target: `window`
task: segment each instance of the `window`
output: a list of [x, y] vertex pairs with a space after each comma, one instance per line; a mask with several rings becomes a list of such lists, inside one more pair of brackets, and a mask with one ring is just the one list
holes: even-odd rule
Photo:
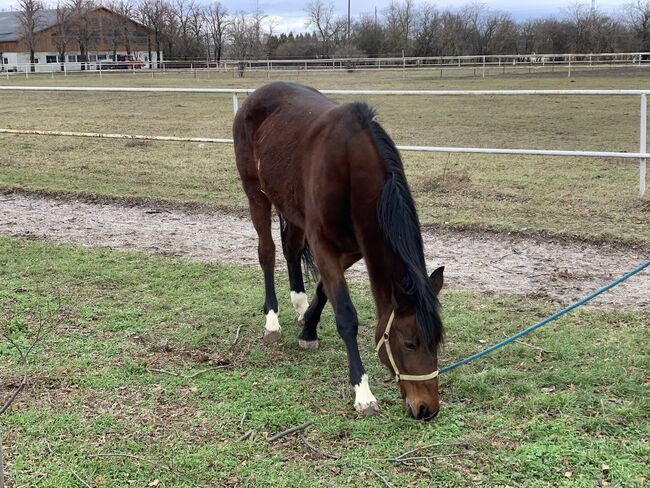
[[97, 55], [93, 54], [90, 54], [88, 59], [89, 59], [90, 63], [91, 62], [97, 61]]
[[68, 62], [73, 63], [77, 62], [77, 55], [68, 55]]
[[8, 58], [3, 58], [3, 64], [9, 64], [8, 62]]
[[57, 63], [57, 56], [55, 55], [47, 55], [46, 58], [46, 63]]
[[39, 62], [39, 58], [35, 57], [34, 60], [34, 64], [40, 63]]
[[105, 60], [107, 59], [107, 55], [105, 54], [99, 54], [97, 57], [98, 60]]

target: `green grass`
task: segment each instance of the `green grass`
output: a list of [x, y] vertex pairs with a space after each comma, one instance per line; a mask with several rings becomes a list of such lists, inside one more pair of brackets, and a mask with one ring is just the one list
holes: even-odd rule
[[[638, 199], [638, 161], [627, 160], [479, 155], [456, 155], [404, 152], [403, 157], [423, 221], [430, 224], [611, 241], [649, 244], [648, 199]], [[235, 168], [232, 146], [182, 143], [136, 143], [123, 141], [0, 135], [0, 189], [36, 190], [126, 198], [151, 198], [164, 201], [201, 203], [242, 210], [246, 205]], [[638, 150], [639, 97], [364, 97], [379, 110], [379, 119], [399, 144], [610, 150]], [[3, 127], [54, 130], [91, 131], [189, 136], [230, 137], [233, 107], [228, 95], [3, 92], [0, 113]], [[564, 75], [510, 75], [485, 78], [438, 79], [430, 71], [402, 73], [383, 71], [375, 74], [361, 73], [279, 74], [323, 88], [438, 88], [442, 89], [507, 88], [645, 88], [648, 80], [646, 71], [584, 73], [570, 80]], [[144, 86], [259, 86], [268, 80], [260, 75], [239, 79], [229, 74], [199, 73], [196, 79], [185, 74], [162, 74], [153, 80], [144, 75], [112, 74], [100, 80], [96, 75], [0, 80], [4, 84]], [[357, 97], [339, 97], [339, 101], [350, 101]]]
[[[322, 319], [322, 349], [312, 354], [297, 348], [298, 325], [294, 323], [284, 277], [280, 277], [280, 317], [285, 327], [282, 341], [272, 348], [262, 345], [262, 281], [256, 268], [201, 264], [105, 250], [80, 250], [43, 242], [0, 238], [0, 324], [17, 342], [25, 345], [43, 320], [46, 334], [30, 361], [30, 383], [14, 405], [0, 420], [10, 476], [17, 486], [77, 486], [75, 474], [93, 486], [144, 486], [159, 478], [161, 486], [382, 486], [373, 469], [397, 486], [495, 486], [593, 486], [603, 480], [623, 486], [642, 486], [648, 478], [649, 404], [647, 351], [649, 314], [632, 312], [580, 310], [529, 336], [526, 340], [551, 352], [544, 353], [517, 343], [441, 379], [442, 414], [429, 424], [406, 418], [395, 386], [377, 360], [371, 343], [374, 311], [367, 285], [353, 284], [353, 298], [359, 312], [362, 355], [384, 414], [376, 418], [360, 418], [354, 413], [344, 351], [328, 306]], [[440, 355], [443, 365], [479, 349], [551, 312], [545, 301], [516, 297], [442, 292], [448, 341]], [[21, 376], [15, 351], [5, 342], [0, 342], [0, 385], [6, 398]], [[264, 438], [308, 419], [315, 421], [306, 433], [310, 442], [339, 459], [324, 458], [309, 450], [296, 435], [270, 445]], [[424, 453], [432, 458], [412, 466], [388, 462], [384, 459], [432, 442], [441, 444]], [[228, 366], [190, 379], [152, 372], [152, 368], [191, 374], [216, 365]], [[241, 441], [240, 419], [246, 413], [244, 429], [256, 431], [251, 440]], [[97, 457], [118, 452], [138, 457]], [[234, 348], [230, 347], [240, 326], [240, 339]]]

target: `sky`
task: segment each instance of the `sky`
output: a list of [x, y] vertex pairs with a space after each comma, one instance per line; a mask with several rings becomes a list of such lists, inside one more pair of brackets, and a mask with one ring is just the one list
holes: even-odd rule
[[[309, 0], [219, 0], [233, 13], [239, 11], [255, 11], [257, 1], [261, 10], [277, 22], [276, 31], [288, 31], [301, 32], [306, 30], [304, 8]], [[478, 3], [486, 5], [489, 9], [503, 11], [511, 14], [515, 20], [523, 20], [555, 15], [562, 15], [568, 6], [574, 4], [576, 0], [478, 0]], [[350, 0], [352, 17], [365, 13], [373, 13], [376, 5], [379, 12], [386, 8], [391, 0]], [[596, 0], [596, 7], [609, 14], [616, 13], [627, 0]], [[458, 1], [448, 0], [429, 1], [440, 8], [453, 7], [459, 7], [472, 2], [463, 0]], [[335, 12], [342, 16], [347, 16], [347, 0], [334, 0]], [[15, 6], [17, 0], [0, 0], [0, 10], [10, 9]], [[199, 3], [210, 3], [214, 0], [198, 0]], [[578, 3], [585, 3], [590, 4], [592, 0], [583, 0]], [[425, 0], [415, 0], [416, 5]], [[45, 0], [46, 4], [54, 0]]]
[[[516, 21], [563, 14], [569, 6], [575, 4], [576, 0], [478, 0], [478, 3], [486, 5], [490, 9], [510, 13]], [[279, 24], [277, 30], [282, 31], [292, 30], [296, 32], [305, 30], [305, 17], [304, 8], [309, 0], [259, 0], [260, 9], [270, 16], [274, 17]], [[351, 13], [353, 17], [366, 13], [374, 13], [375, 5], [380, 12], [388, 6], [391, 0], [351, 0]], [[232, 13], [239, 10], [252, 11], [256, 9], [256, 0], [220, 0]], [[597, 8], [609, 14], [617, 13], [628, 0], [596, 0]], [[473, 2], [473, 0], [428, 0], [439, 8], [460, 7]], [[333, 0], [336, 13], [342, 16], [347, 16], [347, 0]], [[576, 3], [591, 4], [591, 0], [582, 0]], [[415, 0], [416, 5], [426, 0]], [[10, 0], [0, 0], [0, 4], [4, 1]]]

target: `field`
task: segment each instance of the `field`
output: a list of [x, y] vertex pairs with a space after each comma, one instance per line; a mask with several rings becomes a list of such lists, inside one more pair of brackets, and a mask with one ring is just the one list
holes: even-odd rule
[[[18, 388], [24, 373], [15, 344], [24, 349], [42, 332], [28, 360], [28, 382], [11, 407], [0, 416], [0, 431], [9, 486], [526, 486], [644, 486], [650, 479], [650, 365], [648, 354], [650, 310], [582, 308], [488, 357], [441, 377], [441, 414], [431, 423], [416, 422], [405, 415], [397, 386], [376, 358], [373, 341], [374, 308], [366, 282], [353, 282], [352, 293], [359, 314], [361, 354], [383, 413], [370, 419], [356, 415], [347, 376], [347, 361], [329, 306], [323, 314], [320, 351], [307, 353], [296, 345], [299, 329], [290, 306], [285, 275], [277, 277], [283, 338], [276, 346], [263, 346], [263, 283], [257, 267], [204, 263], [134, 252], [66, 246], [28, 238], [0, 237], [0, 331], [10, 339], [0, 341], [0, 404]], [[650, 203], [638, 197], [638, 161], [406, 153], [402, 154], [421, 217], [428, 227], [445, 226], [481, 238], [481, 232], [545, 236], [570, 243], [579, 240], [631, 249], [646, 260], [650, 250]], [[13, 192], [137, 205], [147, 200], [185, 208], [214, 209], [246, 214], [230, 145], [119, 141], [0, 134], [0, 194]], [[401, 144], [638, 151], [638, 98], [367, 97], [390, 134]], [[2, 92], [0, 127], [218, 137], [229, 137], [233, 106], [229, 96], [150, 94], [86, 94]], [[558, 305], [540, 296], [442, 291], [447, 338], [440, 359], [443, 366], [492, 344], [556, 310]], [[621, 75], [593, 72], [569, 79], [565, 75], [440, 79], [432, 73], [378, 73], [371, 78], [359, 73], [299, 75], [292, 78], [324, 88], [646, 88], [648, 75], [637, 71]], [[0, 84], [152, 86], [260, 86], [266, 77], [240, 78], [185, 74], [148, 77], [128, 75], [13, 78]], [[311, 420], [306, 431], [269, 442], [269, 436]]]
[[[427, 425], [406, 418], [395, 385], [376, 360], [371, 341], [374, 310], [366, 287], [354, 287], [362, 329], [361, 348], [384, 413], [377, 418], [357, 418], [352, 408], [345, 357], [329, 309], [324, 314], [321, 351], [309, 353], [297, 348], [297, 333], [286, 295], [281, 295], [281, 314], [286, 333], [279, 347], [266, 348], [261, 345], [261, 281], [255, 268], [199, 265], [174, 260], [100, 250], [78, 250], [46, 243], [0, 239], [0, 264], [3, 268], [1, 313], [13, 339], [24, 344], [43, 320], [46, 334], [30, 361], [31, 384], [3, 421], [16, 486], [79, 486], [75, 475], [94, 486], [145, 486], [158, 478], [162, 486], [365, 486], [382, 484], [373, 469], [397, 486], [463, 485], [592, 486], [602, 480], [624, 486], [641, 486], [648, 477], [648, 358], [643, 349], [648, 340], [648, 313], [581, 311], [527, 339], [547, 352], [517, 344], [442, 379], [442, 414]], [[501, 296], [444, 293], [448, 337], [442, 359], [446, 364], [497, 340], [550, 311], [545, 302]], [[270, 444], [265, 437], [308, 420], [315, 421], [305, 434], [310, 444], [337, 459], [328, 458], [309, 449], [297, 435]], [[21, 370], [10, 362], [17, 354], [3, 342], [0, 378], [17, 378]], [[428, 444], [436, 445], [418, 454], [428, 459], [393, 463], [386, 459]], [[238, 440], [248, 430], [254, 430], [251, 440]], [[191, 378], [186, 377], [213, 367], [223, 367]], [[4, 379], [6, 392], [16, 386]], [[241, 336], [233, 348], [238, 327]]]
[[[649, 202], [638, 198], [638, 162], [634, 160], [408, 153], [403, 155], [423, 221], [435, 225], [546, 235], [647, 245], [650, 241]], [[150, 198], [180, 202], [197, 202], [240, 210], [246, 207], [234, 166], [231, 146], [160, 142], [156, 143], [0, 135], [0, 187], [137, 199]], [[639, 97], [365, 97], [379, 111], [379, 119], [398, 144], [638, 151]], [[3, 92], [2, 127], [51, 130], [92, 131], [185, 136], [230, 137], [233, 105], [228, 95], [48, 93]], [[619, 75], [586, 74], [576, 78], [510, 76], [485, 79], [438, 80], [425, 73], [409, 74], [407, 78], [383, 72], [369, 79], [363, 73], [344, 76], [306, 75], [298, 79], [325, 88], [495, 88], [563, 89], [568, 88], [644, 88], [648, 76], [635, 72]], [[267, 80], [259, 78], [196, 78], [168, 74], [152, 80], [145, 77], [113, 74], [100, 80], [95, 76], [50, 80], [46, 77], [4, 80], [0, 83], [141, 86], [258, 86]]]

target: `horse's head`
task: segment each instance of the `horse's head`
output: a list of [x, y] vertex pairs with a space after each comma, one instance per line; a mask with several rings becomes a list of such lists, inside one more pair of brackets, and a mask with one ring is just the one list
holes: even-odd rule
[[[416, 419], [429, 420], [435, 417], [439, 410], [438, 385], [437, 371], [438, 367], [437, 350], [429, 344], [424, 339], [416, 321], [415, 308], [411, 305], [398, 305], [386, 323], [386, 328], [377, 328], [377, 349], [380, 359], [397, 378], [407, 411]], [[430, 277], [435, 295], [438, 294], [443, 285], [443, 275], [444, 267], [440, 267], [433, 272]]]

